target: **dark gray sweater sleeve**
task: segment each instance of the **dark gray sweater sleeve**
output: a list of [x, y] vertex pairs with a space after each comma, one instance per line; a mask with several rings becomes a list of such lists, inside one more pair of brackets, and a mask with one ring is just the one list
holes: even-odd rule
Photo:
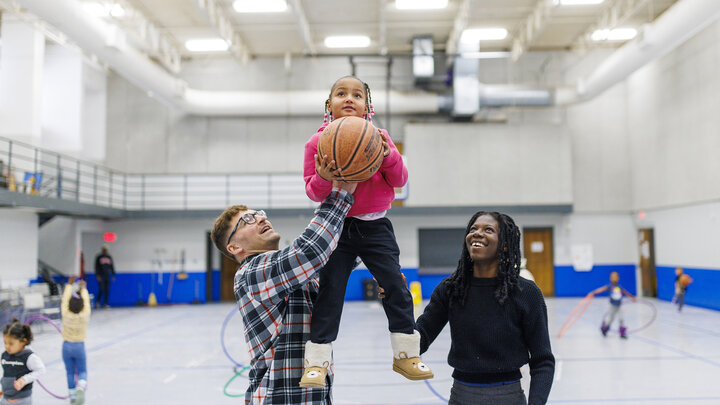
[[416, 327], [421, 336], [420, 352], [421, 354], [427, 351], [430, 345], [437, 337], [448, 322], [448, 316], [447, 299], [443, 282], [441, 282], [432, 293], [430, 301], [416, 322]]
[[555, 360], [551, 350], [548, 328], [547, 308], [541, 292], [534, 283], [529, 282], [523, 286], [521, 296], [522, 306], [524, 310], [523, 317], [523, 336], [531, 357], [529, 363], [531, 380], [529, 394], [529, 405], [541, 405], [547, 402], [554, 376]]

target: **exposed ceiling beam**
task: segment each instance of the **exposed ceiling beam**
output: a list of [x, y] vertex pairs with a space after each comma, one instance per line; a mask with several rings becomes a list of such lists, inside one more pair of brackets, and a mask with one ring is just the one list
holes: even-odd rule
[[598, 29], [610, 29], [618, 27], [626, 21], [638, 11], [642, 7], [646, 5], [651, 0], [615, 0], [603, 10], [597, 20], [583, 33], [574, 41], [571, 47], [574, 50], [585, 51], [593, 47], [594, 42], [591, 38], [592, 34]]
[[378, 0], [379, 12], [379, 30], [378, 37], [379, 53], [382, 55], [386, 55], [388, 51], [387, 42], [387, 24], [386, 20], [387, 6], [387, 0]]
[[248, 47], [244, 42], [240, 34], [233, 28], [232, 23], [225, 10], [218, 0], [195, 0], [197, 5], [205, 14], [211, 26], [217, 30], [220, 37], [230, 44], [230, 51], [233, 55], [244, 63], [248, 62], [250, 55], [250, 51]]
[[523, 23], [518, 34], [513, 41], [512, 48], [512, 60], [517, 61], [532, 45], [534, 41], [546, 28], [551, 15], [557, 7], [556, 1], [552, 0], [538, 0], [533, 10]]
[[[466, 29], [469, 22], [470, 6], [471, 0], [462, 0], [455, 18], [454, 21], [452, 30], [446, 44], [446, 55], [453, 55], [457, 53], [458, 45], [462, 32]], [[453, 63], [450, 59], [447, 63]]]
[[298, 28], [304, 41], [305, 49], [306, 54], [313, 56], [317, 55], [317, 51], [314, 43], [312, 39], [310, 28], [304, 9], [302, 5], [301, 0], [289, 0], [291, 4]]

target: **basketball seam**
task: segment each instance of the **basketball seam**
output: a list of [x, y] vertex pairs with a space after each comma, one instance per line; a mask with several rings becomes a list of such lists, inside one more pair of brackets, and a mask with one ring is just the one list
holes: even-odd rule
[[365, 121], [365, 122], [361, 137], [357, 143], [355, 149], [343, 168], [342, 169], [344, 170], [348, 168], [352, 163], [355, 157], [363, 142], [363, 140], [367, 131], [368, 125], [368, 121]]
[[345, 117], [339, 119], [340, 121], [337, 126], [335, 133], [332, 137], [332, 144], [333, 160], [335, 161], [335, 165], [337, 168], [338, 164], [336, 147], [337, 143], [337, 136], [342, 125], [345, 119]]
[[[359, 174], [371, 167], [377, 162], [378, 158], [380, 158], [382, 154], [382, 147], [380, 147], [377, 155], [372, 161], [372, 162], [367, 165], [363, 168], [353, 173], [347, 174], [343, 174], [344, 177], [351, 177], [351, 176]], [[357, 180], [347, 180], [350, 182], [357, 182]]]

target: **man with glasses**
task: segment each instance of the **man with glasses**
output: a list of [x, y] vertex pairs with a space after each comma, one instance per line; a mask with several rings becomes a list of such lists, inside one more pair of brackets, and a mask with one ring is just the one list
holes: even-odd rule
[[333, 181], [333, 190], [316, 210], [314, 217], [301, 235], [286, 248], [279, 250], [280, 235], [274, 230], [263, 210], [253, 211], [242, 205], [229, 206], [216, 220], [211, 235], [214, 244], [223, 254], [240, 264], [235, 276], [234, 289], [245, 327], [245, 335], [251, 354], [248, 390], [245, 395], [245, 404], [331, 404], [332, 373], [328, 375], [326, 388], [302, 388], [298, 385], [303, 372], [304, 347], [310, 336], [310, 320], [313, 302], [318, 293], [319, 279], [317, 271], [323, 267], [337, 245], [345, 218], [354, 200], [352, 194], [358, 184]]

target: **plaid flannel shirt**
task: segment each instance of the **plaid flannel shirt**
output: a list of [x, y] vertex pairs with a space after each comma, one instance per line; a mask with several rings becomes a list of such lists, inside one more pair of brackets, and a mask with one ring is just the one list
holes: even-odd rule
[[245, 327], [245, 336], [251, 357], [250, 384], [245, 396], [245, 404], [305, 404], [320, 405], [331, 404], [332, 365], [329, 369], [329, 384], [324, 388], [302, 388], [298, 386], [303, 370], [305, 344], [310, 338], [310, 321], [313, 304], [319, 285], [317, 271], [324, 266], [337, 244], [341, 233], [345, 217], [353, 202], [353, 196], [342, 189], [334, 189], [315, 212], [315, 216], [302, 234], [285, 249], [255, 255], [244, 259], [235, 275], [234, 290]]

